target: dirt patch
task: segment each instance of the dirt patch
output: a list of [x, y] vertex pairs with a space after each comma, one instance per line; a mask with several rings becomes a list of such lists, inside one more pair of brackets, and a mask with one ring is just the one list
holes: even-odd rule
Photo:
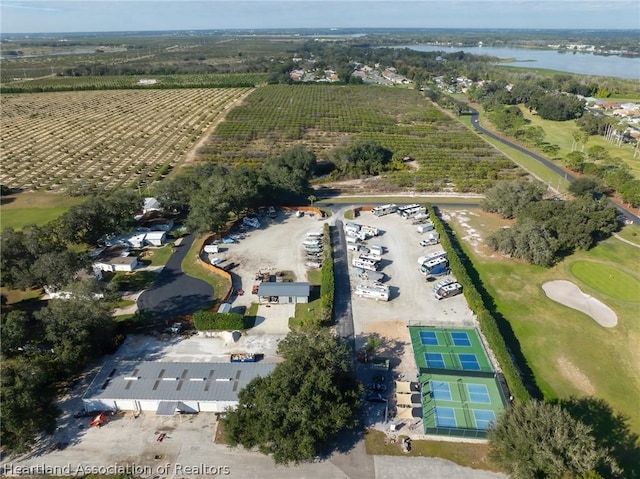
[[583, 392], [587, 395], [595, 395], [595, 389], [587, 376], [574, 364], [565, 357], [561, 356], [557, 360], [556, 362], [558, 369], [564, 378], [571, 382], [575, 387]]
[[617, 326], [617, 316], [614, 311], [599, 300], [582, 292], [579, 287], [569, 281], [563, 280], [549, 281], [541, 286], [543, 290], [550, 299], [570, 308], [580, 311], [594, 319], [598, 324], [604, 327], [611, 328]]
[[394, 372], [409, 377], [415, 377], [417, 370], [413, 356], [409, 331], [406, 323], [396, 320], [382, 321], [368, 325], [364, 332], [365, 336], [376, 337], [380, 340], [378, 348], [376, 350], [377, 355], [394, 359]]

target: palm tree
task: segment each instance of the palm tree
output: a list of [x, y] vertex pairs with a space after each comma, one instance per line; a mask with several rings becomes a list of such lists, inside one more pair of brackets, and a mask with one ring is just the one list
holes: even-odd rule
[[313, 206], [314, 203], [317, 199], [317, 197], [313, 195], [311, 195], [307, 197], [308, 201], [309, 201], [311, 206]]

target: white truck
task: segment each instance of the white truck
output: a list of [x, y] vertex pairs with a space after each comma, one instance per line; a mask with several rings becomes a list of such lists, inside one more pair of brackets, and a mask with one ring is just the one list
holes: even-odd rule
[[385, 301], [389, 301], [389, 289], [387, 286], [375, 285], [357, 285], [355, 292], [356, 296], [373, 299], [377, 301], [381, 300]]

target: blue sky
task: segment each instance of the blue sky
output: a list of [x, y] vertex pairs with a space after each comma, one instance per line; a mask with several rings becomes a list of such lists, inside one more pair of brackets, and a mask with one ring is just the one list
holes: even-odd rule
[[269, 0], [237, 1], [227, 0], [66, 0], [0, 0], [0, 26], [2, 33], [124, 31], [241, 28], [341, 28], [378, 27], [415, 28], [527, 28], [640, 29], [640, 0], [418, 0], [414, 1], [394, 0], [379, 1], [361, 0], [293, 0], [283, 1]]

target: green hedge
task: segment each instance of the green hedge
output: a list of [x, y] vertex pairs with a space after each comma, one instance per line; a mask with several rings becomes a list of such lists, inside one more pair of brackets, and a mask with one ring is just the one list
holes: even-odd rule
[[245, 321], [243, 315], [236, 313], [217, 313], [205, 310], [201, 310], [193, 314], [193, 322], [196, 329], [200, 331], [215, 330], [219, 331], [228, 330], [238, 330], [245, 329]]
[[323, 246], [324, 255], [321, 272], [321, 277], [320, 294], [322, 313], [322, 322], [330, 325], [333, 321], [334, 295], [335, 290], [333, 260], [333, 254], [331, 240], [331, 231], [329, 225], [325, 223], [324, 227]]
[[461, 260], [457, 252], [460, 247], [436, 214], [435, 209], [430, 205], [426, 205], [436, 230], [440, 235], [440, 240], [443, 248], [448, 254], [450, 268], [457, 280], [463, 287], [463, 293], [471, 310], [476, 314], [482, 331], [501, 367], [511, 393], [516, 401], [523, 402], [529, 401], [531, 397], [520, 375], [517, 367], [510, 353], [506, 343], [501, 333], [496, 320], [486, 306], [480, 293], [469, 275], [467, 267]]

